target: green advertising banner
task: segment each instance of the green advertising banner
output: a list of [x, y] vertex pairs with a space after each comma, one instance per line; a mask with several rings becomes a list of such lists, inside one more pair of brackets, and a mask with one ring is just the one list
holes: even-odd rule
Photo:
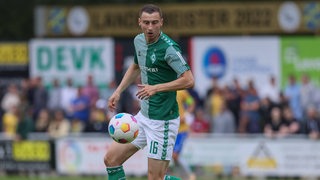
[[300, 80], [301, 75], [305, 73], [309, 75], [312, 81], [318, 86], [320, 85], [320, 37], [315, 37], [309, 36], [311, 37], [281, 37], [281, 69], [282, 75], [281, 84], [283, 88], [287, 84], [288, 76], [291, 74], [296, 75], [297, 81], [301, 81]]
[[57, 78], [61, 82], [65, 82], [67, 78], [72, 78], [76, 86], [77, 85], [84, 85], [89, 75], [93, 76], [95, 84], [100, 87], [105, 86], [114, 80], [114, 44], [113, 39], [109, 38], [63, 38], [59, 39], [35, 39], [31, 40], [29, 45], [30, 55], [30, 77], [42, 77], [45, 85], [50, 86], [53, 80]]

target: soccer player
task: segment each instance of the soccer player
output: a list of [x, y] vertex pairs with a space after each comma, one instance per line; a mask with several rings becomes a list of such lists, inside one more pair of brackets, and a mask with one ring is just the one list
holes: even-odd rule
[[140, 129], [138, 137], [132, 142], [128, 144], [121, 144], [114, 142], [109, 149], [104, 158], [109, 180], [116, 180], [125, 179], [125, 175], [122, 164], [135, 153], [140, 149], [147, 147], [148, 167], [148, 179], [153, 180], [158, 180], [169, 179], [173, 180], [179, 178], [166, 175], [167, 168], [172, 157], [172, 154], [180, 122], [178, 109], [178, 105], [176, 99], [176, 91], [183, 89], [194, 87], [194, 79], [189, 66], [181, 55], [181, 50], [177, 43], [161, 31], [163, 20], [161, 9], [157, 5], [147, 4], [142, 7], [139, 13], [138, 23], [143, 33], [137, 35], [134, 39], [135, 54], [134, 63], [130, 65], [118, 87], [108, 100], [108, 109], [115, 110], [121, 94], [140, 74], [142, 84], [138, 85], [138, 91], [136, 95], [141, 101], [141, 109], [135, 117], [138, 121]]
[[188, 136], [189, 132], [189, 126], [192, 122], [188, 122], [186, 115], [193, 113], [195, 106], [195, 102], [193, 98], [189, 93], [187, 90], [180, 90], [178, 91], [177, 92], [177, 100], [179, 109], [180, 121], [180, 125], [173, 151], [173, 156], [174, 164], [181, 167], [187, 175], [189, 180], [195, 180], [196, 176], [192, 171], [190, 167], [187, 163], [180, 155], [182, 151], [184, 144], [184, 143]]

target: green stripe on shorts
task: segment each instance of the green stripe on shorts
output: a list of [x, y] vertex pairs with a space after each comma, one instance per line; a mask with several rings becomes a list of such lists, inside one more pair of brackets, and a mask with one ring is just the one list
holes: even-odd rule
[[169, 124], [169, 122], [170, 121], [166, 120], [164, 126], [164, 141], [162, 150], [162, 154], [161, 159], [164, 160], [166, 159], [167, 152], [168, 142]]

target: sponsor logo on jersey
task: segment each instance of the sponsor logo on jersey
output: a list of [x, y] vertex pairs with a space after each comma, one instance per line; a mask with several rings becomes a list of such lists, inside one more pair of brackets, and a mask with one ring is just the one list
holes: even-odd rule
[[155, 73], [153, 72], [158, 72], [158, 68], [149, 68], [151, 67], [141, 66], [140, 64], [140, 67], [139, 65], [140, 69], [145, 71]]

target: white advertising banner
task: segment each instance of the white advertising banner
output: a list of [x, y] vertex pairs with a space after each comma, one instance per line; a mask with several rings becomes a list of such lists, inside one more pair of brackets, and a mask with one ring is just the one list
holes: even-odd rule
[[77, 85], [84, 85], [88, 75], [92, 75], [94, 78], [94, 82], [98, 85], [105, 85], [114, 79], [114, 41], [110, 38], [90, 38], [86, 39], [35, 39], [31, 40], [29, 45], [30, 63], [30, 76], [33, 77], [41, 76], [45, 84], [51, 84], [53, 79], [56, 78], [64, 82], [66, 78], [72, 78]]
[[[230, 169], [235, 168], [239, 170], [241, 175], [264, 176], [270, 175], [281, 176], [298, 176], [311, 177], [320, 176], [320, 155], [319, 151], [320, 147], [320, 143], [302, 136], [287, 138], [271, 139], [260, 136], [247, 136], [243, 137], [231, 136], [197, 136], [191, 135], [186, 141], [182, 151], [182, 155], [191, 166], [198, 167], [205, 167], [208, 169], [219, 166], [226, 170], [230, 173]], [[77, 174], [100, 175], [106, 175], [105, 166], [103, 160], [105, 154], [108, 150], [113, 140], [109, 138], [95, 137], [72, 137], [57, 140], [55, 148], [56, 158], [56, 165], [58, 173], [63, 174]], [[147, 153], [145, 149], [136, 153], [124, 163], [124, 168], [127, 175], [132, 175], [141, 176], [147, 174]]]
[[208, 89], [212, 84], [212, 78], [217, 77], [220, 85], [231, 85], [233, 79], [236, 77], [243, 86], [247, 85], [248, 80], [252, 79], [254, 82], [257, 88], [261, 87], [266, 83], [268, 83], [270, 75], [274, 75], [278, 81], [280, 76], [279, 59], [280, 45], [278, 37], [195, 37], [191, 39], [191, 59], [192, 67], [195, 78], [195, 88], [201, 97], [205, 96]]
[[[85, 137], [73, 138], [67, 138], [58, 140], [56, 146], [56, 164], [58, 173], [63, 174], [84, 174], [95, 175], [107, 175], [106, 168], [103, 161], [105, 153], [107, 152], [113, 140], [109, 138]], [[127, 175], [134, 175], [139, 176], [146, 175], [147, 171], [147, 158], [145, 150], [140, 150], [135, 154], [127, 161], [123, 165]]]
[[211, 138], [207, 137], [201, 138], [197, 137], [197, 138], [190, 137], [186, 143], [182, 154], [191, 165], [202, 166], [214, 166], [218, 165], [224, 167], [237, 167], [242, 175], [265, 176], [269, 175], [286, 176], [320, 176], [320, 152], [319, 154], [320, 144], [318, 141], [311, 140], [307, 138], [291, 138], [275, 139], [244, 137], [245, 138], [233, 137], [228, 138], [224, 137]]

